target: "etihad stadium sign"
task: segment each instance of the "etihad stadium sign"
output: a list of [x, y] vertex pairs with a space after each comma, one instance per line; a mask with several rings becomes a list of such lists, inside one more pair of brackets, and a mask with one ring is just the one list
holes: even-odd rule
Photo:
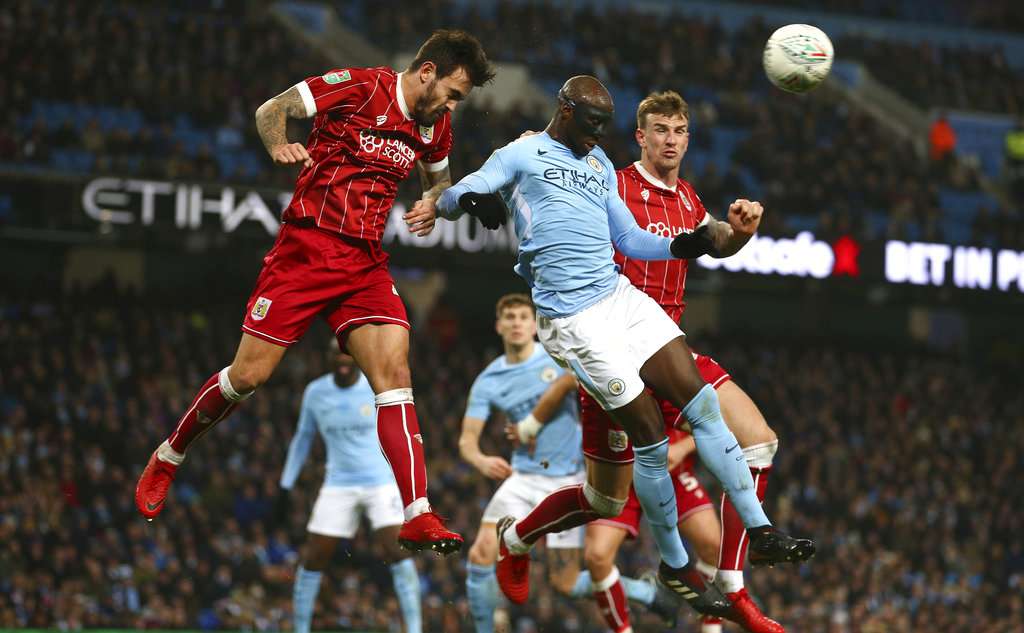
[[[139, 179], [105, 178], [89, 180], [80, 192], [83, 211], [98, 223], [117, 225], [140, 225], [145, 227], [171, 226], [181, 230], [218, 229], [225, 233], [233, 233], [247, 222], [262, 226], [268, 236], [277, 236], [281, 214], [291, 200], [292, 192], [277, 190], [261, 190], [223, 185], [208, 185]], [[384, 243], [401, 247], [482, 253], [497, 252], [514, 253], [518, 245], [511, 223], [497, 231], [488, 231], [466, 215], [456, 221], [438, 220], [432, 233], [421, 238], [409, 232], [402, 218], [407, 209], [403, 203], [396, 202], [385, 226]]]

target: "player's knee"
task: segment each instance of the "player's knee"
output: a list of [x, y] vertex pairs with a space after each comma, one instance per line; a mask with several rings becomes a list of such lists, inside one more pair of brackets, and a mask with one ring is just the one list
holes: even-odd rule
[[602, 578], [606, 577], [613, 567], [615, 552], [610, 548], [602, 547], [586, 547], [584, 554], [584, 563], [592, 578]]
[[619, 499], [602, 493], [595, 488], [589, 482], [584, 484], [583, 489], [583, 493], [592, 510], [602, 518], [613, 518], [621, 514], [627, 501], [626, 499]]
[[395, 359], [380, 363], [377, 367], [367, 368], [367, 379], [380, 390], [384, 391], [411, 387], [411, 372], [406, 359]]
[[265, 383], [269, 378], [272, 372], [272, 367], [261, 363], [237, 363], [230, 366], [226, 375], [227, 382], [232, 389], [239, 394], [250, 394]]
[[716, 531], [714, 534], [709, 533], [693, 544], [699, 559], [709, 564], [717, 565], [721, 544], [720, 537]]
[[[777, 452], [779, 443], [777, 439], [755, 444], [742, 448], [747, 463], [750, 468], [758, 469], [770, 467]], [[775, 437], [774, 431], [770, 434]]]
[[478, 537], [469, 550], [469, 561], [471, 564], [484, 566], [493, 564], [497, 556], [497, 543], [495, 538], [480, 538]]

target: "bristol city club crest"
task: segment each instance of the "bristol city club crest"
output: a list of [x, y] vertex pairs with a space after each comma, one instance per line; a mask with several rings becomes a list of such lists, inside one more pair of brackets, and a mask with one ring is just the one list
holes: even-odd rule
[[432, 126], [429, 127], [420, 125], [419, 128], [419, 133], [422, 140], [426, 143], [430, 143], [432, 140], [434, 131], [434, 127]]
[[687, 195], [680, 190], [680, 197], [682, 200], [684, 205], [689, 212], [693, 213], [693, 208], [691, 203], [689, 200]]
[[272, 304], [272, 300], [266, 298], [261, 296], [256, 301], [251, 311], [251, 316], [253, 320], [263, 320], [266, 316]]

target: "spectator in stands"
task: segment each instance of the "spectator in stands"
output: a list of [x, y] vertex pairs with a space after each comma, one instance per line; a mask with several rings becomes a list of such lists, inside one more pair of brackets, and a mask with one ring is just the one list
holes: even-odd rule
[[1007, 180], [1014, 198], [1019, 201], [1024, 199], [1024, 116], [1018, 118], [1013, 129], [1008, 131], [1004, 139], [1005, 157], [1005, 171]]
[[945, 111], [940, 111], [931, 124], [929, 130], [929, 157], [935, 174], [947, 174], [951, 164], [954, 160], [954, 155], [957, 140], [955, 131], [948, 120]]

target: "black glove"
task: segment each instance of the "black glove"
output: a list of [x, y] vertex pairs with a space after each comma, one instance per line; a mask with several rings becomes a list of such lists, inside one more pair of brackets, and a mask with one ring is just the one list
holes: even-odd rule
[[290, 491], [280, 487], [274, 500], [273, 511], [273, 518], [275, 525], [284, 526], [288, 524], [291, 503], [290, 502]]
[[670, 249], [673, 256], [680, 259], [695, 259], [705, 254], [714, 254], [717, 252], [715, 247], [707, 225], [698, 226], [692, 233], [682, 233], [676, 236], [672, 241]]
[[458, 202], [461, 209], [466, 213], [477, 218], [487, 229], [494, 230], [506, 222], [508, 213], [504, 203], [497, 194], [481, 194], [471, 192], [461, 195]]

